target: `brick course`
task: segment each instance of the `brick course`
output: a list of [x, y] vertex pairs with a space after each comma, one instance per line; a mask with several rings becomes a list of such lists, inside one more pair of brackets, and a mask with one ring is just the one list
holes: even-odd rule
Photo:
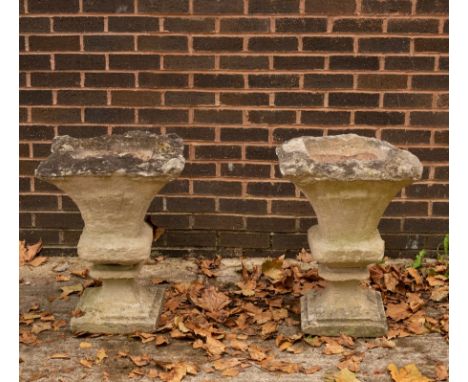
[[412, 256], [416, 247], [434, 250], [448, 228], [448, 0], [20, 0], [20, 213], [20, 237], [31, 242], [43, 238], [46, 255], [74, 254], [83, 222], [73, 202], [57, 188], [33, 177], [35, 167], [48, 155], [53, 136], [66, 134], [82, 138], [141, 129], [178, 134], [185, 139], [186, 168], [179, 179], [164, 188], [148, 210], [153, 223], [167, 229], [153, 249], [176, 257], [184, 254], [263, 255], [294, 254], [307, 244], [306, 229], [315, 222], [313, 210], [295, 186], [280, 177], [274, 148], [280, 142], [302, 135], [332, 135], [350, 132], [383, 139], [417, 154], [424, 164], [424, 180], [403, 190], [390, 205], [379, 227], [387, 244], [388, 256]]

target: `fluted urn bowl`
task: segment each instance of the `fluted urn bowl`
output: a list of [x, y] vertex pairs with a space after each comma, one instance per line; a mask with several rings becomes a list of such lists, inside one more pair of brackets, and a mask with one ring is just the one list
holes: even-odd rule
[[48, 159], [40, 164], [36, 171], [36, 177], [52, 183], [69, 195], [80, 209], [85, 225], [78, 244], [78, 256], [91, 263], [91, 276], [103, 279], [103, 287], [86, 290], [77, 306], [85, 315], [71, 319], [72, 329], [78, 331], [120, 333], [154, 329], [162, 300], [162, 292], [151, 293], [134, 281], [143, 262], [149, 258], [153, 236], [152, 228], [143, 220], [152, 200], [162, 187], [179, 175], [184, 168], [183, 143], [177, 135], [160, 135], [147, 132], [136, 131], [125, 134], [83, 139], [61, 136], [55, 138], [52, 145], [52, 152]]
[[338, 335], [342, 333], [357, 336], [379, 336], [385, 334], [387, 327], [382, 301], [379, 293], [361, 286], [361, 281], [368, 279], [367, 265], [382, 260], [384, 252], [384, 245], [377, 228], [380, 219], [389, 203], [401, 188], [410, 184], [421, 177], [423, 167], [417, 157], [386, 142], [353, 134], [323, 137], [301, 137], [289, 140], [277, 148], [281, 174], [298, 186], [309, 200], [315, 212], [318, 224], [308, 230], [308, 239], [312, 254], [318, 263], [320, 275], [329, 283], [322, 291], [311, 291], [302, 298], [302, 328], [304, 332], [321, 335]]

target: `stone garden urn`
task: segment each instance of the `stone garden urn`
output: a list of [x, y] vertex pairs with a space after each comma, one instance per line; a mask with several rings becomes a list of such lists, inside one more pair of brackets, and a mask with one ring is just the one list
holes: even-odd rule
[[61, 136], [55, 138], [52, 144], [52, 154], [38, 166], [35, 176], [55, 185], [69, 195], [80, 209], [85, 225], [78, 244], [78, 256], [91, 264], [90, 275], [102, 280], [102, 286], [85, 290], [77, 307], [84, 314], [71, 320], [72, 331], [99, 333], [131, 333], [137, 331], [151, 331], [155, 329], [163, 301], [163, 290], [144, 287], [136, 278], [143, 263], [149, 258], [154, 231], [143, 219], [152, 200], [162, 187], [179, 175], [184, 168], [183, 141], [177, 135], [159, 135], [147, 132], [134, 131], [126, 134], [83, 139]]
[[384, 243], [377, 228], [380, 219], [391, 200], [401, 189], [421, 177], [423, 167], [417, 157], [386, 142], [353, 134], [335, 136], [294, 138], [282, 144], [277, 150], [281, 174], [297, 185], [309, 200], [316, 214], [318, 224], [308, 229], [308, 240], [312, 254], [318, 264], [319, 274], [327, 282], [326, 288], [309, 290], [301, 299], [301, 324], [303, 332], [316, 335], [337, 336], [341, 333], [358, 337], [375, 337], [385, 335], [387, 328], [386, 318], [380, 293], [363, 285], [369, 276], [367, 266], [382, 260], [384, 253]]

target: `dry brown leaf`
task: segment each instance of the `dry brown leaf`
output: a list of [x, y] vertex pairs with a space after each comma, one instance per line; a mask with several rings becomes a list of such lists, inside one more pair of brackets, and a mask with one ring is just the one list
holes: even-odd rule
[[260, 364], [261, 367], [269, 371], [273, 371], [273, 372], [277, 371], [289, 374], [298, 373], [300, 370], [300, 366], [296, 363], [289, 362], [285, 361], [276, 360], [271, 358], [265, 358]]
[[240, 374], [240, 369], [235, 367], [232, 368], [230, 368], [223, 370], [221, 374], [226, 377], [234, 377]]
[[37, 342], [37, 336], [30, 332], [31, 331], [20, 330], [20, 337], [19, 342], [24, 344], [31, 345], [36, 344]]
[[441, 302], [445, 300], [446, 300], [449, 295], [449, 289], [447, 285], [445, 285], [443, 286], [434, 288], [431, 293], [430, 299], [433, 301], [437, 302]]
[[344, 369], [346, 368], [352, 372], [357, 373], [360, 369], [360, 365], [365, 355], [361, 354], [352, 354], [349, 356], [344, 357], [337, 366], [340, 369]]
[[236, 350], [245, 351], [248, 349], [248, 345], [245, 341], [241, 341], [237, 339], [231, 339], [229, 343], [229, 346], [234, 349]]
[[29, 265], [34, 266], [32, 267], [37, 267], [47, 262], [48, 258], [44, 256], [40, 256], [36, 257], [27, 263]]
[[68, 353], [55, 353], [50, 356], [49, 355], [49, 359], [70, 359], [70, 357]]
[[193, 303], [207, 311], [214, 313], [217, 313], [230, 304], [231, 300], [228, 296], [223, 293], [218, 291], [216, 287], [210, 285], [203, 290], [200, 297], [193, 295], [190, 296]]
[[336, 342], [332, 341], [331, 341], [327, 343], [326, 343], [325, 347], [322, 352], [323, 354], [330, 355], [340, 354], [344, 352], [344, 350], [343, 346], [342, 346]]
[[91, 368], [93, 365], [94, 364], [92, 360], [86, 359], [80, 359], [80, 361], [79, 361], [81, 365], [87, 368]]
[[53, 322], [52, 325], [53, 330], [56, 331], [63, 327], [67, 325], [67, 323], [66, 321], [62, 319], [63, 320], [58, 320]]
[[75, 276], [85, 279], [87, 278], [89, 271], [89, 269], [87, 268], [81, 268], [83, 269], [79, 269], [71, 270], [70, 273]]
[[361, 381], [357, 379], [354, 373], [349, 370], [345, 368], [339, 372], [334, 375], [334, 382], [359, 382]]
[[314, 260], [311, 254], [303, 248], [302, 248], [298, 255], [296, 256], [297, 260], [305, 263], [309, 263], [313, 261]]
[[428, 328], [425, 325], [426, 320], [425, 319], [425, 312], [421, 311], [419, 311], [405, 321], [405, 324], [409, 331], [415, 334], [421, 335], [429, 332]]
[[159, 335], [155, 337], [155, 342], [156, 346], [160, 346], [169, 344], [170, 343], [168, 338], [167, 337], [162, 335]]
[[412, 312], [415, 312], [421, 308], [425, 303], [426, 302], [422, 299], [418, 293], [408, 293], [406, 294], [407, 302]]
[[145, 366], [149, 364], [149, 357], [145, 355], [143, 356], [132, 356], [130, 355], [129, 357], [132, 362], [137, 366], [140, 367]]
[[398, 369], [396, 365], [392, 363], [387, 367], [389, 371], [394, 382], [431, 382], [430, 379], [422, 375], [418, 369], [415, 364], [411, 364], [407, 365], [400, 369]]
[[232, 358], [228, 359], [222, 358], [217, 360], [213, 363], [213, 367], [217, 370], [222, 371], [226, 369], [233, 368], [241, 363], [238, 358]]
[[100, 348], [96, 353], [96, 363], [98, 364], [102, 363], [103, 360], [108, 357], [104, 348]]
[[76, 284], [64, 286], [60, 288], [62, 290], [62, 294], [60, 296], [61, 299], [63, 299], [67, 297], [72, 294], [76, 293], [80, 294], [83, 290], [83, 286], [80, 282], [79, 284]]
[[69, 281], [71, 277], [69, 275], [63, 274], [57, 274], [55, 278], [56, 282], [62, 282]]
[[435, 369], [436, 375], [436, 380], [439, 381], [443, 381], [448, 380], [449, 377], [448, 372], [447, 366], [443, 364], [438, 364]]
[[412, 315], [411, 314], [410, 310], [409, 312], [408, 306], [406, 302], [401, 302], [397, 304], [395, 304], [391, 303], [387, 304], [386, 310], [387, 316], [391, 318], [396, 321], [400, 321], [405, 319]]
[[266, 355], [266, 354], [263, 349], [261, 349], [258, 345], [254, 344], [250, 344], [252, 345], [249, 345], [248, 350], [251, 360], [252, 359], [256, 361], [261, 361], [268, 357]]
[[87, 349], [92, 348], [92, 344], [88, 342], [80, 342], [79, 346], [81, 350], [82, 349]]
[[385, 273], [384, 276], [384, 281], [386, 289], [392, 292], [395, 292], [397, 287], [399, 283], [399, 279], [391, 272], [392, 273]]
[[[30, 245], [26, 245], [25, 241], [20, 240], [19, 243], [19, 259], [20, 265], [23, 265], [32, 261], [41, 250], [42, 248], [42, 242], [41, 240], [38, 242], [34, 244]], [[38, 265], [34, 265], [32, 266], [36, 266]]]
[[309, 374], [307, 375], [313, 374], [321, 370], [322, 368], [319, 366], [313, 366], [306, 368], [302, 368], [302, 370], [301, 371], [305, 374]]
[[266, 336], [270, 335], [275, 332], [276, 332], [277, 328], [277, 323], [273, 321], [270, 321], [262, 325], [261, 330], [261, 334], [262, 336]]
[[165, 228], [161, 227], [156, 227], [153, 232], [153, 241], [157, 241], [165, 232]]
[[278, 321], [285, 319], [288, 317], [288, 310], [283, 308], [279, 309], [272, 309], [271, 311], [273, 319], [273, 320]]
[[305, 335], [304, 340], [309, 346], [316, 347], [320, 347], [322, 344], [323, 343], [319, 336], [306, 336]]
[[282, 268], [283, 264], [283, 260], [284, 256], [278, 258], [270, 260], [267, 260], [262, 263], [262, 273], [267, 277], [273, 280], [274, 281], [278, 281], [282, 280], [284, 276]]
[[428, 276], [426, 279], [426, 280], [431, 287], [441, 286], [445, 285], [447, 280], [446, 276], [442, 275], [437, 275], [433, 276]]
[[205, 347], [208, 352], [213, 355], [220, 355], [225, 352], [226, 348], [226, 346], [220, 341], [210, 336], [209, 335], [206, 339]]
[[44, 331], [53, 329], [52, 328], [52, 326], [51, 322], [37, 322], [33, 323], [31, 331], [34, 334], [38, 334]]

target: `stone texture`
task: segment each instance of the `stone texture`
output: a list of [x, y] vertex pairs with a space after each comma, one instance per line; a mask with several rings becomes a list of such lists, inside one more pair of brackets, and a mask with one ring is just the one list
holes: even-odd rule
[[162, 302], [162, 292], [158, 290], [151, 293], [134, 280], [140, 271], [141, 265], [149, 257], [153, 238], [152, 228], [143, 220], [153, 198], [162, 187], [178, 176], [184, 167], [183, 148], [182, 140], [175, 135], [161, 135], [136, 131], [124, 135], [104, 136], [95, 138], [79, 139], [63, 136], [54, 139], [51, 156], [37, 168], [36, 177], [54, 184], [68, 194], [80, 209], [85, 225], [78, 244], [78, 254], [81, 259], [91, 263], [91, 276], [103, 280], [103, 286], [84, 293], [77, 308], [85, 312], [83, 316], [72, 319], [71, 326], [74, 331], [82, 331], [104, 333], [130, 333], [139, 330], [155, 330]]
[[391, 200], [401, 188], [420, 178], [422, 174], [422, 166], [417, 157], [386, 142], [349, 134], [328, 137], [299, 137], [286, 142], [277, 149], [281, 174], [297, 185], [308, 198], [317, 216], [318, 224], [308, 230], [308, 239], [312, 254], [318, 263], [320, 276], [330, 283], [322, 292], [311, 292], [302, 298], [302, 328], [304, 332], [319, 335], [338, 335], [342, 332], [354, 336], [370, 337], [384, 335], [386, 331], [386, 322], [381, 299], [378, 293], [371, 292], [360, 284], [368, 278], [367, 265], [380, 261], [384, 253], [384, 243], [377, 229], [380, 218]]

